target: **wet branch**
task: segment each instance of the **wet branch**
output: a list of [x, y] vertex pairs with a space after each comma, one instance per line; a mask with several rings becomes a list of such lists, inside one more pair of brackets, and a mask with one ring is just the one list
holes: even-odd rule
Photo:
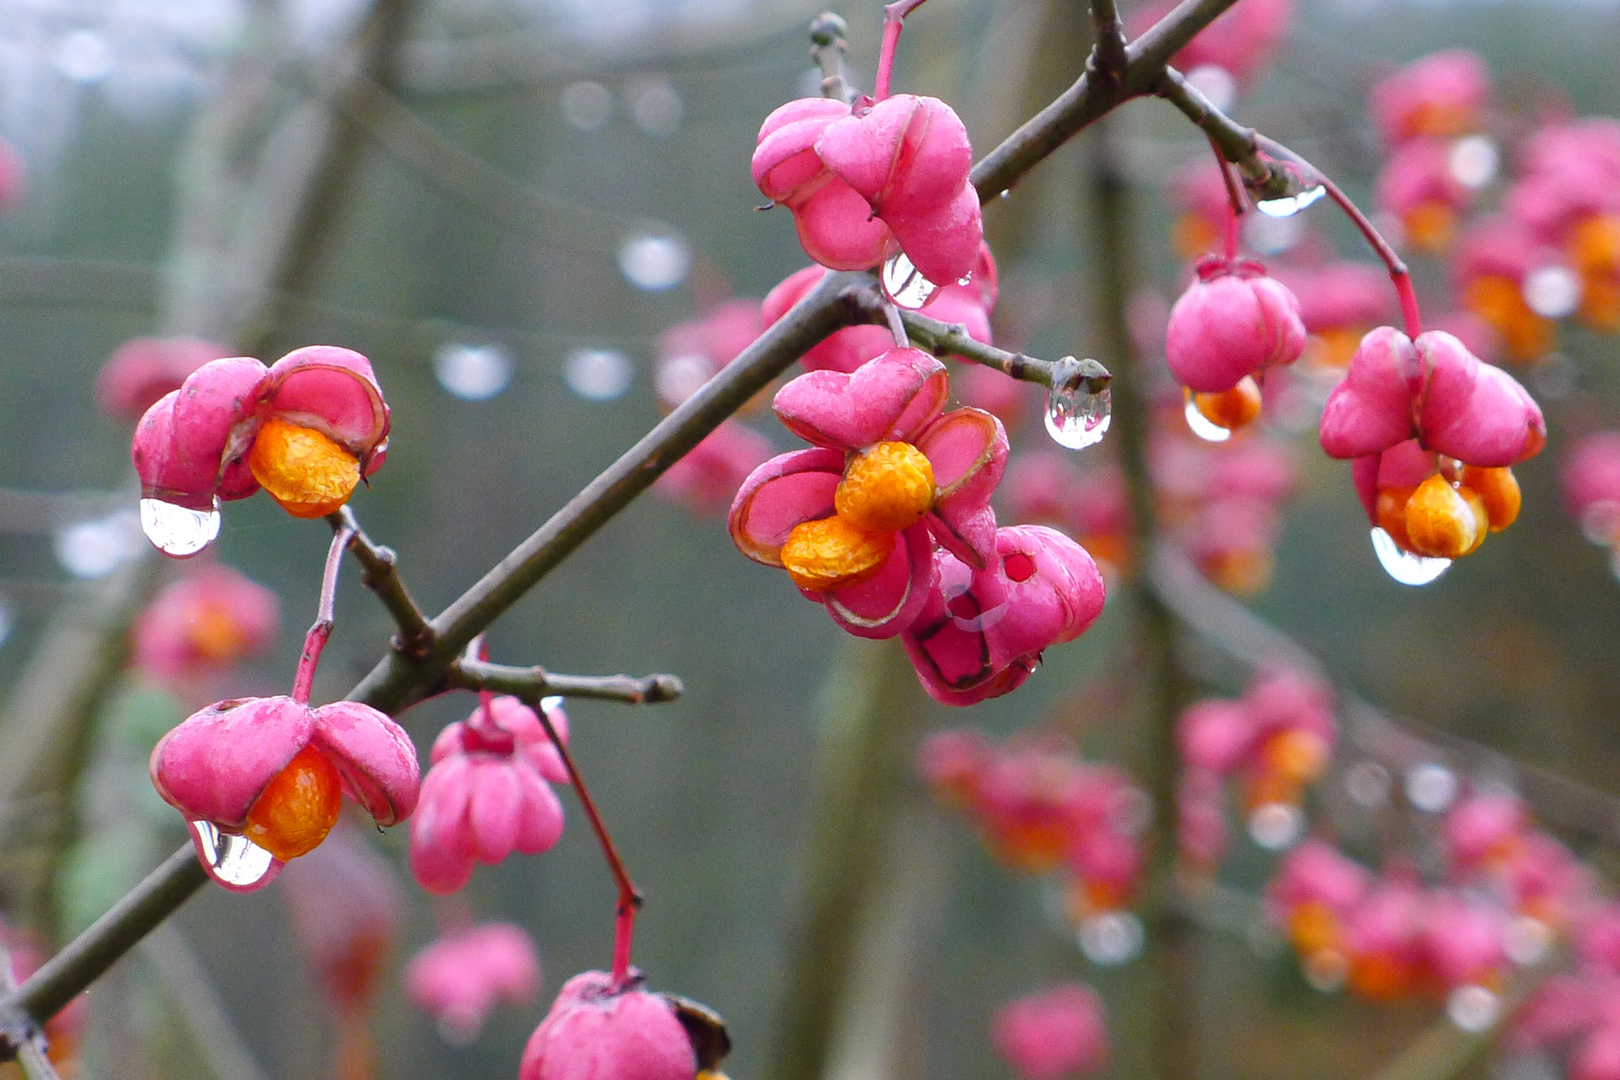
[[398, 572], [396, 553], [390, 548], [374, 543], [360, 526], [351, 508], [347, 505], [325, 518], [336, 533], [347, 528], [351, 534], [347, 547], [363, 568], [362, 584], [376, 595], [393, 618], [399, 631], [393, 642], [395, 649], [411, 656], [421, 656], [433, 642], [434, 633], [424, 614], [411, 596]]
[[1055, 361], [1042, 360], [1022, 353], [1011, 353], [983, 343], [972, 337], [962, 325], [945, 323], [913, 311], [900, 310], [899, 316], [912, 345], [938, 356], [950, 355], [998, 370], [1014, 378], [1039, 384], [1050, 390], [1072, 389], [1083, 381], [1087, 392], [1098, 393], [1112, 380], [1109, 372], [1096, 360], [1065, 357]]
[[632, 704], [654, 704], [677, 700], [684, 692], [684, 686], [679, 677], [669, 674], [654, 674], [638, 678], [622, 674], [606, 676], [577, 676], [551, 673], [539, 666], [521, 667], [502, 665], [464, 657], [448, 671], [447, 681], [451, 687], [472, 690], [487, 690], [531, 699], [552, 695], [615, 701]]

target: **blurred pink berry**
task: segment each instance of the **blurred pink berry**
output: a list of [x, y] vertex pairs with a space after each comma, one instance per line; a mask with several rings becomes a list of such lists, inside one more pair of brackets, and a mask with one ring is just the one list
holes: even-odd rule
[[[1181, 71], [1189, 72], [1208, 66], [1220, 68], [1241, 86], [1249, 84], [1271, 60], [1291, 27], [1293, 15], [1293, 0], [1240, 0], [1194, 37], [1172, 60]], [[1141, 33], [1168, 13], [1176, 4], [1171, 0], [1162, 0], [1147, 6], [1129, 20], [1133, 36]]]
[[[411, 823], [409, 857], [413, 873], [424, 889], [440, 894], [456, 892], [468, 883], [477, 862], [495, 866], [515, 851], [529, 855], [547, 851], [556, 844], [564, 828], [564, 810], [550, 784], [568, 782], [567, 770], [535, 711], [514, 697], [502, 696], [480, 705], [467, 721], [451, 724], [440, 733], [430, 753], [430, 769], [422, 784], [422, 802]], [[546, 698], [541, 705], [565, 745], [569, 729], [559, 698]]]
[[1316, 905], [1342, 920], [1360, 904], [1372, 885], [1372, 875], [1362, 866], [1345, 856], [1329, 843], [1319, 839], [1308, 839], [1291, 849], [1278, 864], [1273, 878], [1265, 892], [1265, 906], [1272, 919], [1285, 926], [1293, 914], [1305, 905]]
[[1448, 863], [1459, 873], [1496, 867], [1516, 853], [1521, 839], [1530, 827], [1530, 820], [1522, 803], [1516, 797], [1505, 795], [1476, 795], [1459, 801], [1448, 811], [1442, 826], [1443, 847]]
[[205, 363], [232, 355], [228, 347], [196, 338], [142, 338], [130, 339], [119, 346], [102, 367], [95, 384], [96, 403], [101, 412], [118, 419], [136, 421], [156, 402], [170, 392], [178, 390], [188, 376]]
[[789, 382], [776, 395], [774, 410], [787, 428], [817, 447], [777, 456], [756, 469], [738, 490], [729, 515], [730, 534], [741, 552], [758, 563], [785, 569], [807, 598], [822, 602], [838, 625], [859, 636], [880, 638], [896, 636], [917, 617], [935, 575], [933, 549], [936, 542], [978, 567], [994, 558], [995, 519], [988, 500], [1002, 474], [1007, 452], [1006, 434], [997, 418], [972, 408], [941, 414], [949, 389], [944, 365], [917, 349], [892, 348], [850, 374], [829, 370], [813, 370]]
[[1081, 983], [1066, 983], [1007, 1004], [997, 1011], [992, 1023], [992, 1039], [998, 1053], [1023, 1080], [1054, 1080], [1094, 1072], [1106, 1063], [1108, 1048], [1103, 1006], [1096, 994]]
[[[828, 336], [804, 354], [800, 362], [805, 371], [828, 369], [851, 374], [863, 364], [893, 347], [894, 341], [891, 331], [885, 326], [864, 324], [842, 328]], [[762, 309], [764, 323], [768, 326], [779, 320], [828, 273], [824, 266], [814, 265], [797, 271], [781, 282], [767, 294]]]
[[1472, 200], [1473, 190], [1455, 178], [1451, 160], [1451, 141], [1436, 137], [1411, 139], [1392, 152], [1379, 174], [1374, 189], [1374, 205], [1400, 222], [1408, 245], [1420, 251], [1436, 254], [1448, 248], [1455, 236], [1458, 218]]
[[1475, 900], [1468, 900], [1443, 891], [1431, 900], [1425, 916], [1423, 943], [1428, 972], [1443, 987], [1449, 990], [1467, 984], [1490, 984], [1508, 962], [1504, 945], [1508, 922], [1501, 909]]
[[317, 849], [289, 864], [280, 877], [280, 891], [287, 904], [293, 933], [331, 1002], [340, 1014], [362, 1013], [376, 996], [384, 963], [401, 925], [401, 892], [387, 862], [373, 850], [354, 825], [340, 822]]
[[279, 606], [275, 593], [230, 568], [206, 563], [166, 586], [139, 616], [133, 628], [133, 663], [145, 676], [167, 684], [181, 683], [211, 669], [219, 669], [270, 648], [279, 627]]
[[1386, 143], [1393, 146], [1417, 136], [1455, 137], [1479, 128], [1489, 89], [1489, 72], [1483, 60], [1476, 54], [1461, 48], [1434, 53], [1415, 61], [1380, 81], [1372, 90], [1369, 105], [1374, 122]]
[[1166, 333], [1166, 359], [1177, 382], [1197, 392], [1218, 392], [1233, 389], [1243, 378], [1267, 367], [1292, 363], [1304, 349], [1306, 337], [1297, 302], [1288, 288], [1266, 274], [1260, 263], [1207, 256], [1198, 263], [1198, 279], [1178, 300], [1172, 310]]
[[1259, 729], [1250, 711], [1243, 702], [1226, 699], [1205, 699], [1188, 706], [1181, 714], [1176, 725], [1176, 742], [1187, 768], [1222, 776], [1232, 773], [1247, 761], [1259, 735]]
[[1620, 1026], [1602, 1026], [1593, 1030], [1583, 1039], [1570, 1056], [1568, 1063], [1568, 1075], [1571, 1080], [1620, 1080]]
[[[267, 884], [285, 862], [316, 847], [335, 824], [343, 794], [359, 803], [380, 827], [408, 819], [420, 794], [416, 752], [408, 736], [389, 716], [360, 702], [340, 701], [314, 709], [287, 696], [222, 701], [193, 714], [161, 739], [150, 756], [150, 775], [159, 794], [190, 821], [207, 823], [224, 833], [244, 836], [274, 857], [268, 874], [247, 884], [214, 876], [227, 889], [249, 891]], [[200, 857], [212, 875], [215, 869], [201, 833], [192, 829]]]
[[1561, 471], [1564, 500], [1569, 512], [1580, 524], [1583, 531], [1596, 542], [1620, 543], [1620, 432], [1602, 431], [1581, 438], [1568, 452]]
[[565, 983], [547, 1016], [529, 1039], [521, 1062], [519, 1080], [692, 1080], [699, 1069], [691, 1041], [668, 998], [642, 989], [640, 976], [634, 976], [625, 986], [615, 987], [607, 972], [590, 971], [575, 976]]
[[477, 1037], [490, 1013], [499, 1004], [522, 1008], [532, 1002], [540, 987], [541, 975], [538, 951], [527, 932], [510, 923], [489, 923], [451, 932], [417, 952], [407, 964], [404, 978], [407, 998], [434, 1019], [441, 1034], [452, 1043], [465, 1044]]
[[942, 549], [936, 552], [937, 582], [928, 589], [927, 602], [902, 639], [926, 691], [936, 699], [950, 705], [968, 705], [1012, 691], [1032, 674], [1045, 647], [1074, 639], [1089, 628], [1104, 608], [1105, 586], [1096, 565], [1085, 549], [1061, 533], [1039, 525], [1004, 527], [996, 531], [996, 561], [977, 571]]
[[707, 516], [725, 513], [736, 491], [749, 475], [771, 456], [772, 446], [764, 436], [735, 420], [727, 419], [673, 465], [654, 483], [653, 490], [666, 499], [684, 506], [695, 513]]
[[749, 299], [733, 299], [716, 305], [697, 318], [677, 325], [664, 332], [659, 339], [656, 384], [660, 402], [671, 408], [681, 404], [705, 382], [728, 364], [758, 337], [764, 326], [761, 301]]
[[983, 776], [993, 760], [995, 751], [982, 733], [970, 728], [955, 728], [930, 734], [922, 741], [917, 753], [917, 771], [924, 781], [947, 804], [959, 809], [968, 809], [976, 803], [978, 789]]
[[368, 360], [356, 352], [332, 346], [308, 346], [288, 354], [269, 368], [255, 359], [239, 357], [214, 360], [195, 370], [181, 386], [150, 407], [137, 425], [131, 453], [142, 484], [142, 498], [196, 511], [210, 511], [218, 501], [245, 498], [266, 484], [275, 500], [296, 517], [320, 516], [342, 506], [358, 481], [382, 465], [390, 417]]
[[13, 212], [26, 198], [28, 186], [27, 168], [21, 154], [9, 141], [0, 138], [0, 215]]

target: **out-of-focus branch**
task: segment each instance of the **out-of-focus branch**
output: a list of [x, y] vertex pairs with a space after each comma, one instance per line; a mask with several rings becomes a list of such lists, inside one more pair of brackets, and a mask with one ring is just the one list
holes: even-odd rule
[[322, 91], [330, 102], [356, 129], [458, 204], [513, 233], [546, 245], [588, 252], [614, 251], [626, 230], [668, 228], [657, 222], [633, 219], [542, 192], [514, 180], [472, 152], [447, 139], [378, 82], [357, 77], [344, 87]]
[[983, 203], [1006, 191], [1033, 167], [1078, 132], [1130, 98], [1151, 92], [1159, 81], [1171, 56], [1237, 0], [1186, 0], [1126, 47], [1127, 63], [1118, 80], [1106, 86], [1088, 73], [1081, 76], [1071, 87], [976, 164], [971, 175]]
[[6, 1055], [7, 1032], [34, 1032], [44, 1020], [59, 1011], [195, 893], [209, 879], [190, 843], [180, 848], [95, 923], [44, 964], [17, 989], [0, 997], [0, 1060]]
[[[8, 1045], [15, 1048], [15, 1055], [26, 1080], [62, 1080], [49, 1059], [43, 1033], [25, 1026], [11, 1030], [0, 1017], [0, 1061], [5, 1057], [3, 1052]], [[0, 942], [0, 994], [9, 994], [16, 989], [8, 948]]]
[[856, 92], [848, 77], [846, 64], [847, 46], [844, 36], [848, 26], [840, 16], [825, 11], [812, 22], [810, 30], [812, 45], [810, 52], [811, 59], [822, 71], [821, 93], [824, 97], [848, 103], [853, 100]]
[[447, 684], [462, 689], [485, 690], [514, 695], [528, 699], [551, 695], [617, 701], [632, 704], [652, 704], [674, 701], [684, 693], [684, 685], [678, 677], [670, 674], [655, 674], [637, 678], [622, 674], [607, 676], [577, 676], [552, 673], [539, 666], [515, 667], [462, 657], [447, 673]]
[[159, 925], [141, 944], [142, 955], [156, 970], [192, 1034], [193, 1038], [218, 1080], [267, 1080], [266, 1075], [248, 1051], [238, 1028], [224, 1007], [206, 969], [182, 932], [171, 925]]

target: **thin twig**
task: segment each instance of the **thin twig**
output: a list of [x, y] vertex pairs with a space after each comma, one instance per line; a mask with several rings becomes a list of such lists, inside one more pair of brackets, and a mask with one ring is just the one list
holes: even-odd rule
[[900, 318], [912, 345], [938, 356], [951, 355], [998, 370], [1014, 378], [1039, 384], [1050, 390], [1070, 389], [1084, 382], [1087, 392], [1096, 393], [1108, 385], [1112, 377], [1104, 366], [1094, 359], [1077, 360], [1069, 356], [1056, 361], [1043, 360], [1020, 353], [1011, 353], [983, 343], [972, 337], [962, 325], [945, 323], [914, 311], [900, 310]]
[[1130, 98], [1153, 91], [1172, 56], [1237, 0], [1185, 0], [1126, 47], [1127, 64], [1118, 82], [1105, 86], [1087, 73], [976, 164], [970, 175], [983, 203], [999, 196], [1072, 136]]
[[394, 639], [394, 648], [411, 656], [421, 656], [433, 642], [434, 633], [424, 614], [411, 596], [398, 572], [397, 556], [391, 548], [373, 543], [360, 526], [350, 506], [346, 505], [326, 518], [335, 532], [346, 529], [350, 531], [349, 550], [363, 568], [362, 584], [376, 595], [393, 617], [399, 632]]
[[684, 694], [684, 686], [679, 677], [668, 674], [654, 674], [638, 678], [622, 674], [607, 676], [577, 676], [552, 673], [539, 666], [521, 667], [496, 664], [464, 657], [449, 669], [446, 681], [452, 687], [475, 690], [486, 690], [528, 698], [537, 698], [550, 695], [616, 701], [633, 704], [652, 704], [672, 701]]
[[1091, 0], [1091, 20], [1095, 39], [1090, 68], [1105, 80], [1115, 81], [1122, 75], [1128, 62], [1126, 38], [1115, 0]]
[[847, 103], [852, 101], [856, 92], [848, 76], [846, 63], [848, 46], [844, 36], [847, 32], [847, 24], [843, 18], [831, 12], [824, 12], [812, 21], [810, 28], [811, 45], [810, 56], [822, 72], [821, 93], [823, 97]]

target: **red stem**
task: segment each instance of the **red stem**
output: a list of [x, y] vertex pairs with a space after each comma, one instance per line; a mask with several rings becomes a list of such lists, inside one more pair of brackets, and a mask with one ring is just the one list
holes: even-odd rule
[[1224, 225], [1224, 255], [1229, 261], [1236, 258], [1238, 244], [1238, 224], [1240, 217], [1246, 210], [1243, 194], [1216, 142], [1212, 136], [1208, 139], [1214, 152], [1227, 194], [1229, 212]]
[[873, 100], [880, 103], [889, 96], [894, 58], [905, 17], [927, 0], [896, 0], [885, 6], [883, 37], [874, 88]]
[[545, 709], [538, 702], [531, 702], [549, 738], [558, 751], [605, 857], [618, 888], [612, 974], [612, 984], [615, 989], [622, 987], [629, 978], [631, 951], [635, 917], [644, 900], [632, 882], [608, 831], [567, 747], [559, 737]]
[[1386, 266], [1399, 299], [1406, 333], [1409, 338], [1416, 338], [1422, 331], [1421, 317], [1417, 300], [1407, 267], [1388, 242], [1353, 202], [1326, 176], [1318, 172], [1317, 177], [1330, 197], [1353, 222]]
[[308, 704], [318, 660], [333, 628], [337, 579], [342, 562], [342, 555], [356, 534], [355, 528], [345, 523], [334, 532], [324, 568], [316, 621], [308, 632], [296, 672], [291, 697], [299, 704]]

